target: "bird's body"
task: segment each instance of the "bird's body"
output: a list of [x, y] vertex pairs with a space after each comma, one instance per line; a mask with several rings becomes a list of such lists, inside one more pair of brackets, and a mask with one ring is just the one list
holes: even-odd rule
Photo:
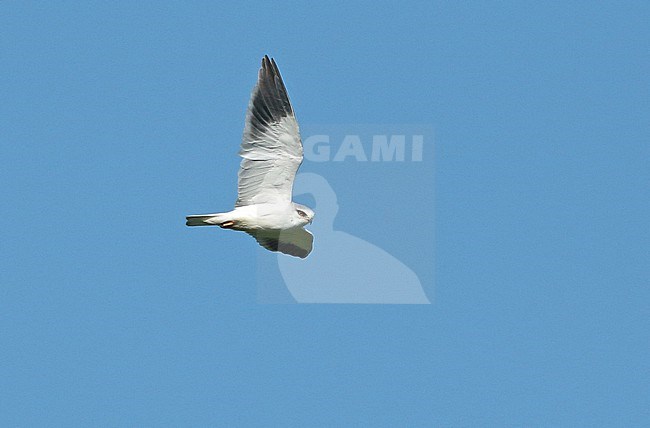
[[279, 229], [281, 230], [304, 226], [305, 222], [301, 220], [294, 215], [297, 204], [292, 203], [284, 205], [264, 203], [237, 207], [233, 210], [225, 213], [218, 213], [194, 216], [187, 216], [188, 223], [197, 223], [195, 224], [187, 224], [191, 226], [198, 225], [213, 225], [242, 231], [272, 229]]
[[191, 226], [214, 226], [246, 232], [255, 238], [259, 244], [268, 249], [303, 258], [311, 252], [313, 244], [313, 236], [302, 227], [313, 221], [314, 213], [310, 208], [292, 202], [292, 191], [294, 178], [303, 158], [303, 153], [299, 130], [286, 90], [275, 61], [264, 56], [257, 83], [253, 91], [249, 105], [240, 153], [242, 159], [238, 176], [238, 197], [233, 210], [229, 212], [188, 216], [186, 225]]

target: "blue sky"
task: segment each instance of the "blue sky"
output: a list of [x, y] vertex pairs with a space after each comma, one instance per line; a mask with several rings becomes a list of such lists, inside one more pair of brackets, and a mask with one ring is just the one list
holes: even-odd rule
[[[3, 225], [0, 247], [0, 426], [247, 426], [340, 426], [356, 424], [379, 426], [638, 426], [650, 422], [649, 246], [649, 8], [645, 2], [545, 4], [514, 2], [482, 3], [382, 2], [339, 4], [176, 2], [57, 2], [57, 6], [30, 2], [4, 2], [0, 8], [0, 211]], [[340, 228], [388, 249], [412, 266], [427, 266], [416, 257], [431, 253], [422, 283], [432, 305], [274, 305], [257, 303], [261, 280], [248, 260], [259, 260], [255, 241], [239, 234], [184, 227], [185, 214], [228, 209], [235, 198], [237, 156], [246, 105], [263, 54], [276, 57], [301, 125], [328, 126], [375, 124], [398, 127], [410, 124], [430, 126], [436, 138], [431, 180], [415, 192], [397, 168], [392, 195], [432, 197], [434, 203], [412, 214], [436, 234], [411, 246], [418, 227], [384, 209], [379, 219], [365, 203], [387, 194], [363, 172], [381, 175], [383, 170], [353, 164], [328, 177], [337, 191]], [[304, 170], [326, 172], [329, 164], [304, 164]]]

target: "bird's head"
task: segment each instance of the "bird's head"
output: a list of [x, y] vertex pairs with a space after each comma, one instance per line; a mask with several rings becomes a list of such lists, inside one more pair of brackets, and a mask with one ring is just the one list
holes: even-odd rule
[[301, 226], [311, 223], [315, 215], [314, 211], [308, 207], [297, 203], [293, 203], [294, 211], [293, 215], [293, 219], [295, 223]]

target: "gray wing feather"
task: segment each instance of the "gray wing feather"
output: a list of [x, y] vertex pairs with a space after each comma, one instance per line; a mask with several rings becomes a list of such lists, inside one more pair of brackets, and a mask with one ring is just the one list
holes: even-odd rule
[[261, 246], [271, 251], [278, 252], [302, 258], [307, 257], [313, 248], [313, 235], [308, 231], [302, 228], [296, 228], [284, 230], [267, 230], [247, 231], [247, 233], [254, 237]]

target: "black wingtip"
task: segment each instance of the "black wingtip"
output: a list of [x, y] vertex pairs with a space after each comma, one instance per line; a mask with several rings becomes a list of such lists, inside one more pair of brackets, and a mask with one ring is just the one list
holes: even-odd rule
[[261, 121], [268, 123], [273, 120], [293, 114], [293, 110], [288, 97], [287, 91], [281, 76], [275, 60], [264, 54], [258, 76], [257, 90], [253, 95], [254, 114], [258, 116]]
[[272, 73], [279, 76], [280, 75], [278, 67], [276, 62], [274, 58], [270, 57], [267, 55], [265, 55], [262, 60], [262, 69], [267, 70], [268, 70]]
[[262, 68], [265, 69], [272, 68], [272, 65], [273, 59], [271, 58], [267, 55], [265, 55], [262, 60]]

